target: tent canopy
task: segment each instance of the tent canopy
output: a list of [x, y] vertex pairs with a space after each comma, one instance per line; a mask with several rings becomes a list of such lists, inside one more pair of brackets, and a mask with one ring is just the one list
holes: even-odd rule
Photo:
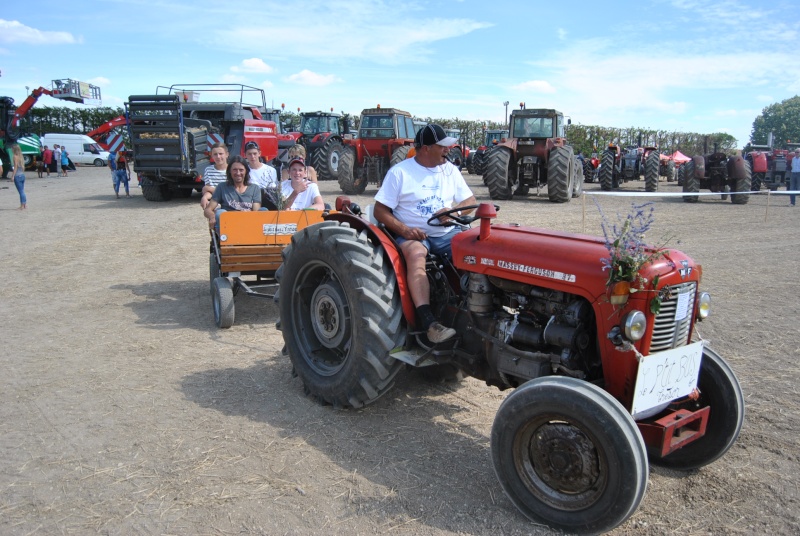
[[692, 159], [691, 158], [676, 150], [670, 157], [671, 159], [677, 163], [683, 163], [688, 161]]

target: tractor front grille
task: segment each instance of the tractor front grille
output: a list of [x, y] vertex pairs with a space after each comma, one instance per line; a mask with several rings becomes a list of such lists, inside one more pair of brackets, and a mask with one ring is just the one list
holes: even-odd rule
[[[696, 282], [688, 282], [670, 287], [670, 298], [662, 301], [660, 312], [655, 318], [654, 327], [650, 348], [650, 353], [669, 349], [688, 344], [688, 337], [694, 314], [694, 309], [696, 290]], [[679, 295], [689, 293], [689, 307], [688, 314], [682, 319], [676, 322], [675, 318]]]

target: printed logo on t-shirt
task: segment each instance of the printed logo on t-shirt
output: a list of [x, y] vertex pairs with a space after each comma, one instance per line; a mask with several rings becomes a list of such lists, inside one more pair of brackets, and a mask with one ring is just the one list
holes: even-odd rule
[[444, 202], [440, 197], [436, 196], [430, 196], [420, 201], [417, 205], [416, 209], [419, 214], [423, 216], [427, 217], [431, 216], [444, 206]]

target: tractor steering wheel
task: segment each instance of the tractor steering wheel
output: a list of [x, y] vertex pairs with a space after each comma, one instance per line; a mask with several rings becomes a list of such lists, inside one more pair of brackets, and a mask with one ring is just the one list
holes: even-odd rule
[[[476, 209], [481, 205], [468, 205], [470, 206], [457, 207], [444, 211], [430, 217], [427, 221], [427, 225], [434, 227], [448, 227], [456, 225], [468, 226], [475, 221], [476, 217], [471, 215], [461, 216], [454, 215], [459, 211]], [[439, 218], [447, 217], [451, 219], [443, 222]], [[500, 211], [500, 206], [494, 205], [496, 211]]]

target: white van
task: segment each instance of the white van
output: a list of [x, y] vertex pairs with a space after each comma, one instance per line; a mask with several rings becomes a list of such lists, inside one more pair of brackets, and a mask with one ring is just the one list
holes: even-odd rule
[[41, 143], [52, 149], [55, 144], [66, 148], [70, 159], [73, 163], [83, 165], [94, 165], [99, 167], [108, 165], [109, 153], [101, 148], [96, 141], [86, 135], [74, 134], [48, 133], [41, 137]]

